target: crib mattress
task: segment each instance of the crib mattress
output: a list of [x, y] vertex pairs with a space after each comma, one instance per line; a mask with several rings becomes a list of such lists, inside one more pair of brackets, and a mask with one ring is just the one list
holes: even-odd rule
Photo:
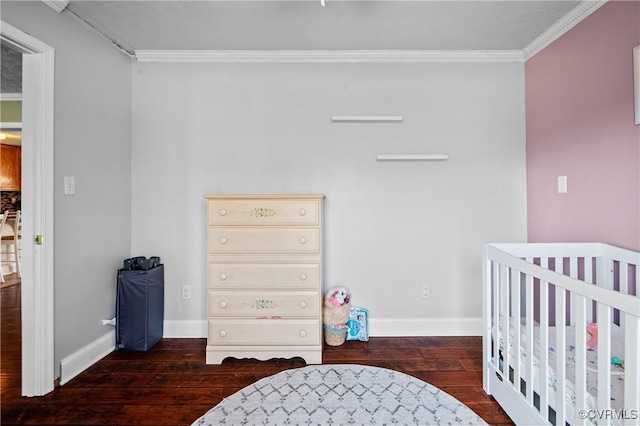
[[[566, 375], [565, 408], [566, 417], [570, 422], [574, 417], [576, 409], [595, 409], [597, 405], [597, 346], [587, 350], [587, 407], [575, 407], [576, 403], [575, 381], [576, 371], [575, 326], [566, 326]], [[547, 386], [549, 390], [549, 405], [555, 409], [555, 402], [557, 386], [557, 380], [554, 367], [556, 363], [556, 327], [549, 327], [549, 373], [547, 379]], [[622, 409], [624, 404], [624, 370], [617, 366], [611, 365], [611, 408]], [[537, 324], [533, 326], [534, 331], [533, 384], [533, 390], [539, 394], [540, 390], [539, 378], [540, 374], [540, 328]], [[611, 354], [624, 360], [624, 332], [619, 326], [611, 325]], [[526, 340], [526, 330], [523, 325], [521, 329], [521, 343], [519, 352], [522, 367], [528, 368], [525, 344]], [[514, 328], [511, 324], [510, 331], [510, 353], [513, 354], [513, 344]], [[502, 352], [504, 345], [501, 337], [500, 342], [500, 351]], [[526, 374], [522, 373], [523, 380]]]

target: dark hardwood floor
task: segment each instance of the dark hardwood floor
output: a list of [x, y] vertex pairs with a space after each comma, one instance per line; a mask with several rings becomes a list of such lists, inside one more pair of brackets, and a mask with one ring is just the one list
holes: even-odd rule
[[[284, 370], [306, 365], [301, 359], [261, 361], [229, 359], [217, 366], [205, 364], [205, 339], [164, 339], [147, 352], [116, 351], [112, 353], [63, 386], [57, 386], [53, 392], [43, 397], [27, 398], [20, 396], [20, 284], [0, 289], [1, 305], [1, 335], [0, 396], [2, 425], [32, 424], [39, 425], [189, 425], [225, 397], [261, 378]], [[349, 341], [338, 347], [324, 347], [323, 362], [334, 364], [342, 363], [370, 365], [397, 370], [421, 379], [447, 392], [467, 405], [492, 425], [513, 424], [494, 400], [482, 391], [481, 337], [411, 337], [385, 338], [379, 337], [366, 342]]]

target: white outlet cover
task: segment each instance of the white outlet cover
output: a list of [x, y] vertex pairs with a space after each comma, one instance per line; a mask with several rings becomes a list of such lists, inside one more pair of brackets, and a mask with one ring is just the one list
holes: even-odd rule
[[75, 186], [75, 177], [73, 176], [65, 176], [64, 179], [64, 194], [67, 195], [75, 195], [76, 191]]

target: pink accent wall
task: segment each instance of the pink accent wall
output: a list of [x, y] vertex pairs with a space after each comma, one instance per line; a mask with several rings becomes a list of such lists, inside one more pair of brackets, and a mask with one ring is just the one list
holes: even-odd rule
[[[632, 49], [640, 43], [640, 1], [610, 1], [525, 63], [527, 170], [528, 242], [604, 242], [634, 250], [640, 250], [640, 126], [634, 126], [633, 75]], [[560, 195], [557, 190], [557, 176], [568, 176], [568, 192]]]

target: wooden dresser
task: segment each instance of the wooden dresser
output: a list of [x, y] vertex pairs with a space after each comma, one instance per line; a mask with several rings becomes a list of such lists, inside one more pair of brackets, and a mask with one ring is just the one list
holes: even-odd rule
[[208, 244], [208, 332], [206, 358], [207, 364], [219, 364], [227, 357], [260, 359], [302, 357], [309, 364], [320, 364], [322, 360], [322, 195], [204, 195], [207, 202]]

